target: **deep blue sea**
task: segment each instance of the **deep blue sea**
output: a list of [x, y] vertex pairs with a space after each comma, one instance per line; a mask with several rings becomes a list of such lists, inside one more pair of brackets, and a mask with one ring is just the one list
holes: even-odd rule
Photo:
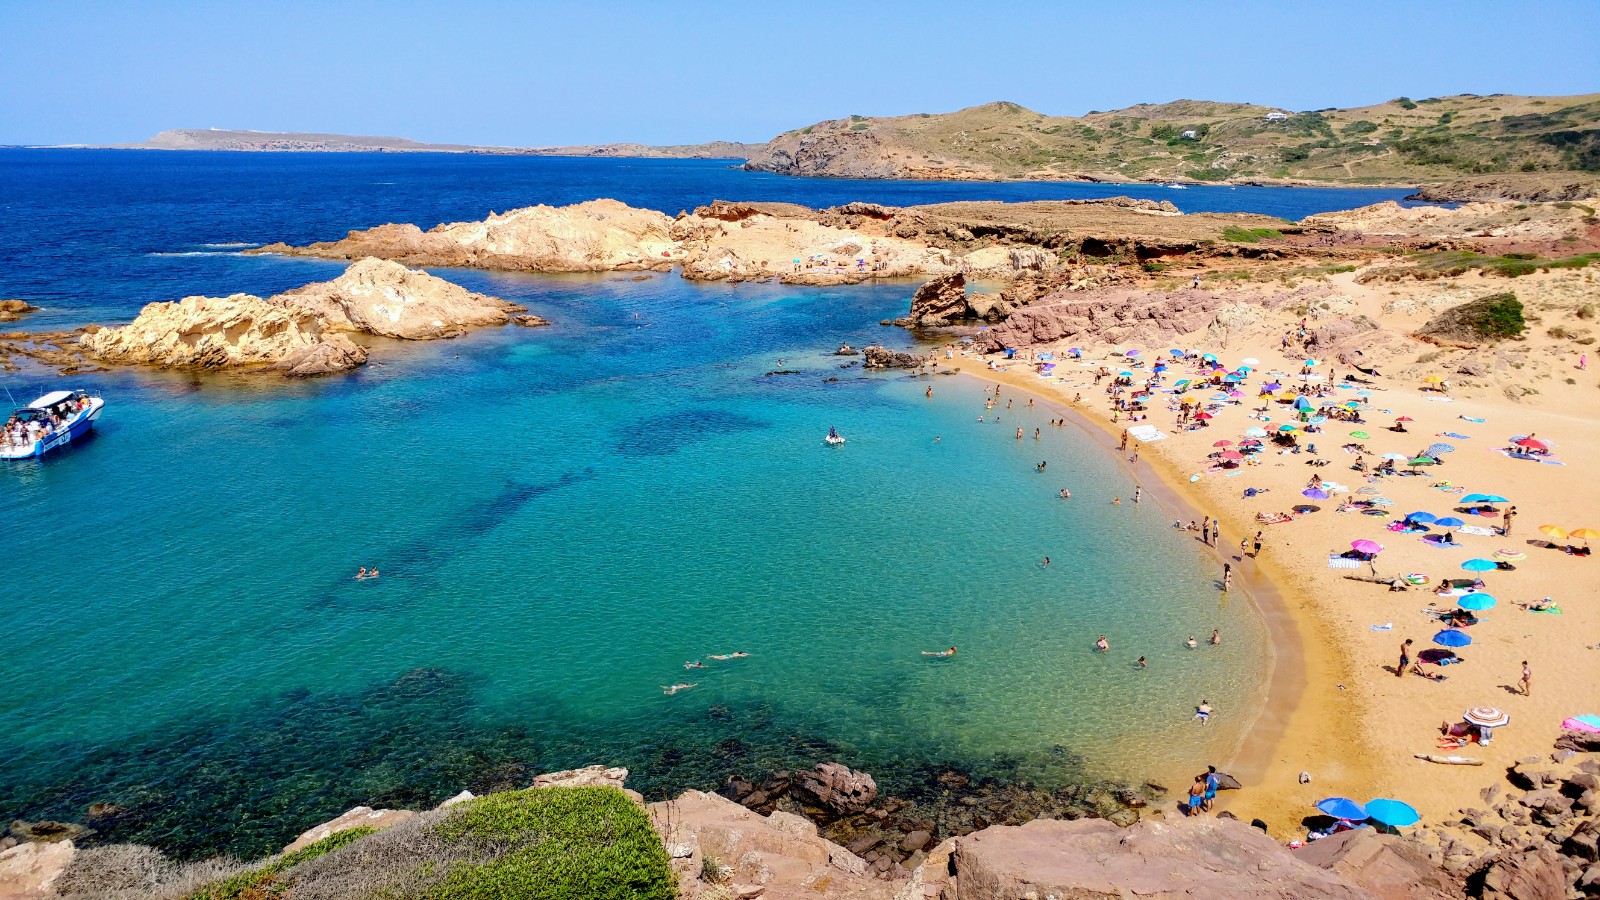
[[[1072, 427], [1017, 442], [1056, 412], [1018, 409], [979, 425], [985, 387], [966, 379], [865, 375], [828, 352], [842, 341], [910, 346], [908, 334], [876, 324], [907, 309], [910, 281], [824, 289], [687, 283], [677, 277], [543, 276], [439, 269], [434, 274], [530, 306], [554, 327], [485, 329], [450, 342], [375, 342], [372, 366], [322, 380], [130, 370], [63, 379], [33, 370], [0, 377], [17, 402], [57, 387], [88, 388], [108, 401], [95, 438], [44, 460], [0, 467], [0, 553], [9, 581], [0, 621], [0, 817], [83, 821], [89, 803], [112, 802], [125, 812], [101, 831], [183, 853], [260, 853], [355, 804], [423, 806], [463, 789], [525, 784], [535, 772], [591, 763], [627, 765], [648, 795], [834, 758], [875, 773], [892, 789], [942, 764], [1047, 784], [1173, 771], [1228, 757], [1264, 694], [1265, 630], [1249, 603], [1219, 601], [1211, 565], [1155, 505], [1109, 507], [1109, 496], [1130, 490], [1127, 473]], [[1133, 195], [1172, 200], [1187, 211], [1244, 210], [1290, 217], [1398, 198], [1403, 191], [804, 180], [736, 171], [725, 162], [411, 155], [0, 151], [0, 293], [45, 307], [20, 326], [35, 331], [130, 320], [145, 302], [242, 291], [264, 295], [339, 274], [339, 263], [238, 255], [239, 245], [326, 239], [392, 220], [432, 225], [527, 205], [609, 197], [673, 213], [718, 199], [892, 203]], [[1225, 647], [1186, 651], [1183, 638], [1218, 627]], [[751, 656], [687, 671], [683, 662], [738, 649]], [[1188, 716], [1202, 697], [1220, 710], [1203, 731]], [[850, 438], [842, 449], [822, 445], [830, 425]], [[362, 564], [383, 570], [377, 582], [350, 579]], [[1112, 654], [1088, 652], [1098, 633], [1112, 639]], [[920, 655], [955, 644], [951, 661]], [[699, 685], [666, 697], [663, 684]]]

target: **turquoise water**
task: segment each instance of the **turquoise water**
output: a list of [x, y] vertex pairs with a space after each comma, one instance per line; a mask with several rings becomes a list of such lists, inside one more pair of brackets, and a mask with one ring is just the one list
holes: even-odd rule
[[[906, 309], [912, 283], [820, 289], [438, 270], [460, 284], [521, 302], [556, 323], [551, 329], [486, 329], [447, 343], [377, 343], [372, 365], [349, 376], [302, 382], [131, 370], [69, 379], [109, 401], [96, 437], [69, 452], [0, 470], [0, 507], [11, 588], [1, 609], [0, 816], [81, 820], [90, 802], [114, 802], [127, 813], [101, 831], [186, 852], [259, 852], [353, 804], [425, 804], [462, 789], [524, 783], [532, 772], [598, 762], [632, 767], [635, 786], [653, 794], [834, 758], [907, 788], [938, 765], [1056, 784], [1089, 777], [1147, 775], [1224, 759], [1263, 696], [1264, 628], [1247, 602], [1218, 600], [1215, 566], [1153, 504], [1108, 506], [1132, 490], [1125, 471], [1074, 428], [1049, 428], [1053, 410], [1009, 410], [980, 425], [985, 386], [973, 380], [864, 373], [827, 352], [842, 341], [910, 346], [906, 333], [875, 324]], [[174, 266], [216, 265], [217, 290], [267, 289], [335, 276], [342, 267], [314, 260], [176, 256]], [[26, 372], [0, 379], [17, 397], [59, 382]], [[684, 661], [738, 649], [752, 655], [688, 673]], [[1221, 628], [1225, 646], [1187, 651], [1181, 641]], [[1206, 729], [1189, 720], [1203, 697], [1220, 711]], [[829, 425], [850, 438], [842, 449], [822, 445]], [[360, 565], [382, 568], [377, 582], [350, 579]], [[660, 688], [679, 681], [700, 685], [667, 697]], [[957, 644], [952, 661], [920, 655]], [[1103, 632], [1113, 652], [1089, 652]]]

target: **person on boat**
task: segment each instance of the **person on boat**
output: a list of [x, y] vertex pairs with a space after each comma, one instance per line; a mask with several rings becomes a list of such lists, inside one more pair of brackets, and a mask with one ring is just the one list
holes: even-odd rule
[[834, 426], [830, 426], [828, 438], [835, 439], [839, 437], [839, 436]]
[[957, 654], [957, 647], [953, 646], [943, 651], [922, 651], [921, 655], [940, 658], [951, 657]]

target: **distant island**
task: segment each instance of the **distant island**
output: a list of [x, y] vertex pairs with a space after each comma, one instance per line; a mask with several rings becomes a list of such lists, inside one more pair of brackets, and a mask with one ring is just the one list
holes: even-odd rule
[[111, 146], [121, 149], [280, 152], [429, 152], [550, 156], [722, 159], [744, 160], [746, 170], [805, 177], [946, 180], [1051, 180], [1122, 183], [1184, 183], [1423, 187], [1417, 198], [1435, 201], [1490, 199], [1557, 201], [1591, 197], [1600, 183], [1600, 94], [1543, 97], [1464, 94], [1413, 100], [1404, 96], [1369, 106], [1296, 112], [1253, 104], [1184, 100], [1067, 117], [1048, 116], [1009, 102], [994, 102], [949, 113], [877, 117], [854, 115], [790, 130], [763, 144], [722, 141], [664, 147], [632, 143], [529, 148], [427, 143], [401, 138], [314, 133], [208, 129], [168, 129], [143, 142]]
[[96, 147], [105, 149], [233, 151], [238, 152], [416, 152], [512, 155], [662, 158], [709, 158], [748, 159], [765, 145], [718, 141], [690, 145], [654, 146], [632, 143], [536, 148], [526, 148], [420, 142], [406, 138], [302, 132], [273, 132], [219, 129], [171, 129], [159, 133], [146, 141]]

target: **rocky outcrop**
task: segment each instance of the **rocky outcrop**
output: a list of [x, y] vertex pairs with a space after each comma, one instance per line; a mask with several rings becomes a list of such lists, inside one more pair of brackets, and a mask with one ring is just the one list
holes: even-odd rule
[[628, 768], [593, 765], [584, 768], [541, 774], [535, 777], [532, 787], [536, 788], [553, 787], [573, 787], [608, 786], [623, 789], [629, 773]]
[[37, 311], [39, 308], [24, 301], [15, 299], [0, 300], [0, 323], [9, 323], [17, 321], [26, 314]]
[[988, 349], [1000, 349], [1063, 341], [1079, 343], [1105, 342], [1147, 346], [1162, 345], [1177, 335], [1193, 333], [1210, 325], [1227, 300], [1223, 295], [1200, 289], [1186, 289], [1170, 293], [1156, 293], [1133, 289], [1114, 289], [1080, 293], [1057, 291], [1011, 313], [1002, 324], [990, 330], [984, 342]]
[[1561, 201], [1576, 201], [1600, 197], [1600, 175], [1580, 172], [1540, 172], [1536, 173], [1508, 173], [1496, 175], [1467, 177], [1424, 187], [1403, 199], [1436, 203], [1505, 200], [1532, 202]]
[[471, 291], [421, 271], [409, 269], [397, 263], [368, 257], [353, 264], [338, 278], [287, 291], [272, 298], [272, 302], [309, 311], [321, 318], [332, 331], [358, 332], [405, 340], [425, 340], [458, 336], [470, 327], [505, 325], [511, 313], [524, 311], [524, 307]]
[[819, 836], [816, 825], [799, 816], [777, 811], [766, 817], [716, 794], [688, 790], [674, 800], [649, 804], [648, 808], [680, 881], [680, 896], [688, 900], [698, 898], [761, 897], [765, 900], [800, 900], [804, 898], [852, 897], [862, 900], [889, 900], [894, 894], [892, 885], [868, 876], [865, 862], [845, 848]]
[[69, 840], [45, 843], [35, 842], [23, 843], [0, 852], [0, 900], [33, 900], [54, 896], [54, 885], [72, 861], [76, 853], [75, 844]]
[[871, 369], [902, 368], [913, 369], [922, 366], [922, 360], [912, 354], [890, 350], [881, 346], [874, 345], [862, 349], [864, 368]]
[[1372, 829], [1356, 829], [1312, 842], [1293, 854], [1301, 861], [1327, 870], [1368, 891], [1378, 900], [1452, 900], [1462, 895], [1462, 879], [1441, 869], [1437, 852], [1432, 853], [1420, 843], [1395, 835], [1379, 833]]
[[954, 900], [1012, 900], [1023, 897], [1108, 898], [1138, 897], [1142, 900], [1201, 897], [1370, 900], [1371, 894], [1335, 873], [1301, 861], [1261, 831], [1233, 819], [1202, 817], [1168, 821], [1144, 821], [1125, 829], [1101, 820], [1036, 820], [1020, 826], [997, 826], [954, 840], [950, 866], [954, 871], [954, 891], [944, 894]]
[[88, 354], [105, 362], [173, 367], [270, 369], [297, 376], [329, 374], [357, 367], [367, 362], [367, 351], [327, 325], [326, 321], [307, 309], [275, 303], [253, 295], [237, 294], [226, 297], [191, 297], [175, 302], [160, 302], [147, 305], [131, 325], [85, 334], [80, 340]]
[[910, 324], [919, 327], [940, 327], [958, 323], [970, 317], [973, 311], [967, 300], [965, 289], [965, 277], [958, 272], [936, 278], [920, 286], [913, 295], [909, 314]]
[[409, 810], [376, 810], [366, 806], [357, 806], [334, 819], [316, 826], [303, 832], [292, 842], [283, 848], [282, 853], [289, 854], [343, 831], [361, 827], [381, 830], [412, 820], [419, 814]]
[[358, 259], [370, 256], [410, 264], [546, 272], [588, 272], [666, 269], [674, 260], [677, 248], [667, 232], [673, 221], [661, 212], [634, 208], [615, 200], [599, 199], [563, 207], [535, 206], [490, 215], [483, 221], [442, 224], [426, 232], [412, 224], [388, 224], [362, 231], [351, 231], [344, 239], [298, 247], [277, 243], [252, 251], [337, 259]]
[[179, 301], [148, 304], [130, 326], [93, 329], [79, 339], [85, 353], [105, 362], [173, 367], [270, 369], [292, 376], [322, 375], [349, 370], [367, 362], [368, 351], [344, 335], [354, 333], [417, 340], [454, 337], [475, 326], [503, 325], [524, 308], [389, 261], [368, 258], [351, 265], [340, 277], [265, 298], [240, 293], [226, 297], [190, 297]]
[[835, 762], [821, 763], [812, 769], [796, 773], [794, 789], [808, 796], [823, 808], [835, 814], [844, 815], [861, 812], [868, 808], [878, 796], [878, 788], [872, 776]]

